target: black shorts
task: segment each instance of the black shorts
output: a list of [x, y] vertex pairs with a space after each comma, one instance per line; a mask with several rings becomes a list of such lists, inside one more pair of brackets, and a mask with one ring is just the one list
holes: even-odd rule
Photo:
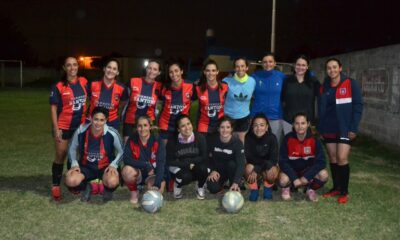
[[124, 123], [123, 126], [123, 136], [126, 137], [130, 137], [132, 136], [135, 131], [136, 133], [136, 124], [132, 124]]
[[239, 119], [233, 119], [233, 128], [235, 132], [247, 132], [249, 128], [250, 124], [250, 116], [246, 116], [246, 117]]
[[330, 143], [334, 143], [338, 144], [341, 143], [351, 145], [352, 141], [351, 140], [347, 138], [333, 137], [334, 138], [330, 137], [323, 137], [323, 142], [326, 144]]
[[[76, 130], [68, 130], [60, 129], [62, 132], [61, 138], [64, 140], [70, 140], [72, 138], [75, 131]], [[54, 138], [54, 131], [52, 131], [52, 135]]]
[[84, 165], [86, 166], [81, 165], [80, 168], [81, 173], [85, 176], [85, 181], [90, 181], [96, 179], [102, 179], [104, 172], [104, 170], [107, 168], [99, 169], [92, 165]]

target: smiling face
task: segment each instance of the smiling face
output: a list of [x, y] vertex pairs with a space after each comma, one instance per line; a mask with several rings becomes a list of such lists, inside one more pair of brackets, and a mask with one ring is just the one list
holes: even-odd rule
[[176, 64], [174, 64], [169, 67], [169, 76], [171, 80], [171, 83], [175, 85], [180, 85], [183, 79], [182, 80], [183, 70]]
[[209, 82], [213, 83], [217, 81], [217, 76], [219, 72], [216, 65], [214, 64], [208, 64], [205, 68], [203, 72], [207, 80], [207, 82]]
[[65, 61], [64, 66], [63, 64], [63, 69], [66, 73], [67, 79], [65, 80], [73, 80], [77, 77], [78, 69], [79, 66], [76, 58], [72, 57], [68, 57]]
[[332, 80], [336, 80], [340, 79], [340, 74], [342, 70], [342, 68], [337, 61], [333, 60], [330, 61], [326, 63], [326, 68], [327, 74], [331, 79]]
[[189, 138], [193, 133], [193, 127], [189, 118], [185, 117], [181, 119], [180, 120], [178, 124], [178, 132], [181, 133], [184, 138]]
[[252, 126], [254, 135], [260, 138], [266, 134], [268, 130], [268, 126], [267, 121], [263, 118], [256, 118], [255, 120], [254, 118], [253, 124]]
[[248, 71], [248, 67], [245, 60], [243, 59], [239, 59], [235, 61], [235, 71], [237, 76], [241, 78], [245, 76], [246, 72]]
[[104, 126], [106, 124], [107, 120], [106, 116], [102, 113], [101, 112], [94, 114], [92, 117], [92, 132], [94, 135], [98, 135], [99, 133], [103, 132]]
[[264, 70], [269, 71], [273, 70], [275, 68], [276, 64], [275, 58], [271, 55], [266, 55], [268, 56], [264, 56], [262, 60], [262, 65]]
[[310, 123], [308, 122], [306, 117], [302, 115], [298, 115], [300, 116], [295, 117], [293, 125], [293, 127], [296, 133], [299, 138], [304, 138], [307, 132], [308, 126], [309, 128]]
[[138, 122], [137, 123], [137, 131], [140, 137], [145, 139], [149, 137], [150, 135], [150, 131], [151, 125], [149, 121], [149, 119], [143, 118], [139, 118]]
[[158, 63], [156, 62], [149, 62], [149, 63], [146, 68], [146, 80], [149, 80], [149, 82], [155, 81], [155, 80], [160, 74], [160, 67]]
[[106, 66], [103, 70], [104, 72], [104, 79], [109, 80], [114, 80], [119, 74], [119, 70], [118, 63], [114, 61], [110, 61]]
[[297, 59], [297, 60], [295, 64], [295, 72], [297, 76], [304, 76], [308, 68], [308, 64], [306, 60], [302, 58], [301, 58]]
[[229, 140], [232, 136], [233, 129], [231, 124], [230, 121], [226, 120], [224, 122], [223, 120], [218, 128], [218, 131], [220, 135], [221, 140]]

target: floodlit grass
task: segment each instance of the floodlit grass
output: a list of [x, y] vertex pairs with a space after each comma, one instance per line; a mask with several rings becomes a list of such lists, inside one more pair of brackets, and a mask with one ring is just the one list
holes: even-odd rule
[[[160, 213], [150, 214], [128, 203], [129, 194], [127, 188], [121, 188], [116, 191], [114, 201], [103, 205], [100, 198], [95, 196], [90, 204], [82, 203], [63, 188], [63, 200], [57, 204], [50, 199], [51, 167], [54, 151], [51, 135], [50, 119], [47, 90], [0, 90], [0, 150], [2, 158], [0, 162], [0, 239], [196, 239], [400, 239], [400, 186], [400, 152], [386, 148], [376, 142], [366, 138], [360, 138], [353, 148], [351, 160], [350, 202], [346, 205], [338, 205], [334, 199], [321, 199], [316, 203], [307, 202], [303, 194], [296, 192], [294, 201], [286, 202], [280, 201], [279, 192], [274, 193], [274, 201], [253, 203], [247, 201], [241, 212], [233, 215], [224, 213], [220, 208], [219, 197], [208, 195], [206, 200], [200, 201], [195, 198], [193, 184], [184, 188], [185, 197], [181, 200], [174, 200], [169, 194], [165, 194], [165, 204]], [[329, 188], [331, 183], [320, 191], [324, 192]], [[248, 192], [242, 192], [247, 199]]]

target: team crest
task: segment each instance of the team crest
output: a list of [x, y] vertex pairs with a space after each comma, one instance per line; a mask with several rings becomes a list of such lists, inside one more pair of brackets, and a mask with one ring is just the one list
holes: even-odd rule
[[347, 93], [346, 88], [340, 88], [340, 94], [342, 95], [346, 95], [346, 91]]
[[116, 94], [114, 98], [116, 100], [114, 101], [119, 101], [120, 95], [118, 94]]
[[311, 152], [311, 147], [307, 146], [309, 147], [304, 147], [304, 154], [310, 154]]
[[188, 91], [186, 94], [186, 98], [190, 99], [190, 93]]
[[203, 101], [207, 100], [207, 97], [205, 96], [200, 96], [200, 100], [204, 100]]

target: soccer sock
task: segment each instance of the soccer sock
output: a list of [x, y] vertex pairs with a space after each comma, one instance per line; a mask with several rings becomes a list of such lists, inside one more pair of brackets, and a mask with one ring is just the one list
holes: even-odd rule
[[349, 164], [347, 164], [345, 165], [339, 166], [341, 170], [341, 185], [340, 190], [341, 188], [341, 194], [343, 195], [348, 194], [348, 187], [349, 183], [350, 171]]
[[263, 183], [264, 187], [269, 188], [271, 188], [274, 184], [275, 183], [270, 183], [267, 181], [263, 181]]
[[334, 190], [338, 190], [339, 189], [339, 185], [338, 180], [339, 182], [338, 164], [336, 163], [330, 163], [331, 174], [332, 176], [333, 184], [333, 188]]
[[316, 178], [315, 178], [311, 180], [309, 186], [311, 189], [316, 190], [322, 187], [326, 182], [320, 180]]
[[251, 183], [248, 183], [249, 188], [252, 190], [257, 190], [258, 189], [258, 185], [256, 180], [255, 182]]
[[131, 191], [137, 191], [137, 184], [135, 183], [126, 183], [127, 188]]
[[52, 182], [53, 186], [58, 186], [60, 185], [63, 171], [63, 168], [64, 164], [58, 164], [53, 162], [52, 167]]

